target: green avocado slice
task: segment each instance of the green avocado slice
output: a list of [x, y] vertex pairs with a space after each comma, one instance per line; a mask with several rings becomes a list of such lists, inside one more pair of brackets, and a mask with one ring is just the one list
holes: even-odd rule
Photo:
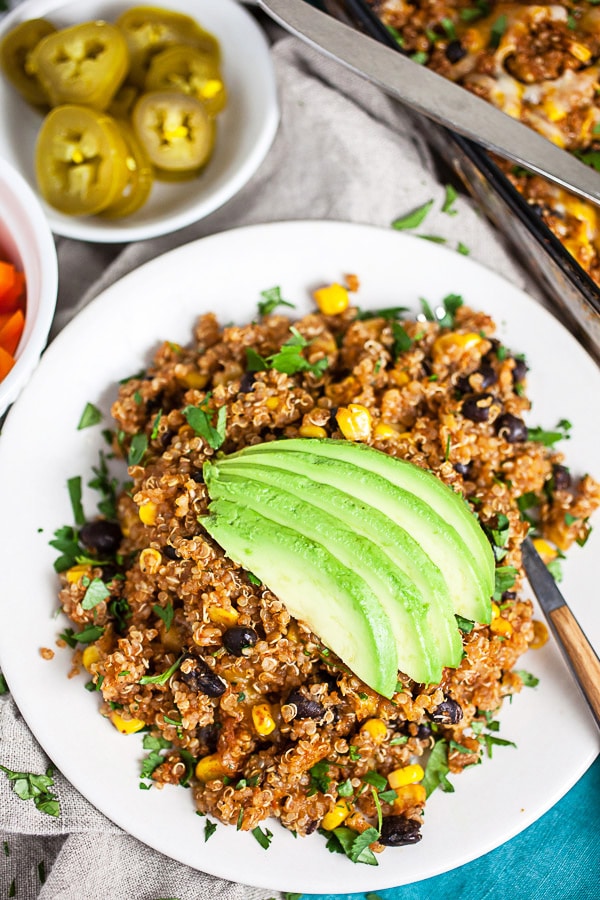
[[353, 672], [375, 691], [390, 699], [394, 695], [398, 674], [398, 656], [390, 621], [369, 585], [357, 574], [343, 565], [320, 544], [305, 537], [292, 528], [275, 523], [250, 509], [223, 499], [211, 502], [209, 516], [199, 518], [200, 523], [233, 561], [250, 570], [280, 598], [293, 616], [306, 622], [325, 644], [332, 649]]
[[[375, 568], [376, 572], [399, 570], [416, 592], [421, 604], [425, 603], [426, 628], [437, 651], [437, 656], [442, 666], [458, 667], [462, 658], [462, 641], [458, 630], [450, 593], [442, 574], [412, 537], [383, 513], [338, 488], [316, 482], [305, 475], [271, 466], [255, 465], [236, 466], [236, 459], [232, 458], [205, 465], [205, 478], [210, 496], [220, 491], [220, 486], [242, 477], [249, 485], [252, 480], [288, 492], [297, 500], [304, 500], [312, 506], [310, 514], [303, 510], [300, 518], [302, 531], [306, 528], [308, 520], [326, 516], [329, 522], [324, 533], [325, 541], [330, 548], [336, 529], [349, 530], [362, 541], [366, 540], [378, 548], [377, 559], [372, 556], [365, 564]], [[406, 652], [399, 652], [399, 668], [418, 681], [438, 682], [440, 677], [424, 678], [413, 673], [406, 663]], [[408, 640], [401, 623], [391, 616], [400, 646]], [[404, 604], [414, 602], [405, 591], [396, 595]], [[349, 565], [358, 567], [358, 560], [350, 558]], [[361, 574], [366, 574], [361, 564]]]
[[[241, 504], [277, 524], [293, 527], [309, 539], [321, 544], [343, 565], [359, 574], [371, 587], [390, 619], [397, 646], [399, 669], [415, 681], [425, 683], [440, 683], [443, 665], [450, 665], [449, 661], [440, 658], [436, 641], [429, 627], [428, 616], [429, 606], [411, 579], [405, 575], [376, 543], [346, 526], [336, 514], [336, 497], [339, 491], [321, 486], [331, 499], [330, 510], [312, 504], [312, 499], [287, 489], [289, 473], [271, 469], [267, 474], [281, 476], [274, 486], [260, 482], [264, 467], [245, 467], [243, 474], [237, 475], [229, 470], [222, 472], [217, 464], [205, 466], [205, 480], [210, 497], [226, 499]], [[449, 620], [458, 645], [452, 664], [458, 666], [462, 653], [462, 646], [452, 608], [449, 603]]]
[[461, 496], [455, 493], [432, 474], [414, 465], [394, 458], [372, 448], [344, 441], [303, 439], [291, 439], [255, 445], [218, 461], [220, 466], [227, 464], [255, 465], [260, 461], [262, 465], [295, 470], [322, 484], [327, 484], [348, 492], [358, 499], [381, 511], [411, 535], [442, 573], [450, 591], [455, 612], [467, 619], [488, 624], [491, 620], [491, 597], [494, 587], [494, 561], [491, 548], [476, 518], [469, 510]]

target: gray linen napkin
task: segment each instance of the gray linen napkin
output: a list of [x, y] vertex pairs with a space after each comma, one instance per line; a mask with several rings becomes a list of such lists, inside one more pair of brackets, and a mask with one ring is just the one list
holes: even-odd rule
[[[473, 258], [533, 292], [525, 274], [511, 260], [501, 238], [465, 196], [459, 196], [454, 217], [442, 212], [445, 180], [423, 139], [413, 131], [401, 107], [376, 89], [268, 25], [279, 88], [282, 115], [279, 133], [264, 163], [246, 187], [224, 207], [202, 221], [167, 237], [129, 245], [90, 245], [59, 238], [60, 293], [53, 336], [88, 302], [126, 272], [174, 247], [200, 237], [240, 225], [290, 219], [330, 219], [389, 226], [392, 220], [432, 199], [436, 202], [420, 232], [442, 236], [452, 248], [460, 241], [469, 248]], [[168, 859], [126, 835], [83, 799], [60, 773], [55, 774], [55, 789], [60, 802], [61, 816], [55, 819], [37, 810], [31, 800], [20, 800], [0, 771], [0, 855], [0, 896], [44, 900], [154, 900], [169, 897], [184, 900], [264, 900], [275, 892], [250, 888], [207, 876]], [[44, 773], [49, 763], [18, 712], [9, 693], [0, 698], [0, 764], [14, 771]], [[76, 727], [66, 712], [61, 728]]]

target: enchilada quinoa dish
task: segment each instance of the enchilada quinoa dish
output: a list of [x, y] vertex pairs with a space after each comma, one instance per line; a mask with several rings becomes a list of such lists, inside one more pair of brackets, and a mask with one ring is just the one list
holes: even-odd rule
[[[600, 8], [594, 2], [530, 3], [510, 3], [484, 0], [366, 0], [409, 56], [485, 99], [600, 170], [600, 102], [599, 98]], [[592, 279], [600, 285], [600, 224], [596, 207], [539, 177], [499, 159], [495, 159], [510, 180]]]
[[[437, 786], [451, 792], [453, 776], [480, 762], [519, 735], [500, 737], [497, 714], [503, 700], [536, 683], [532, 675], [514, 666], [525, 651], [543, 645], [548, 633], [521, 594], [520, 544], [531, 527], [546, 561], [554, 565], [574, 541], [585, 543], [591, 514], [600, 502], [600, 486], [588, 475], [571, 474], [556, 446], [571, 426], [564, 420], [551, 433], [529, 423], [526, 361], [494, 337], [495, 325], [488, 315], [467, 308], [455, 294], [410, 320], [401, 308], [366, 312], [348, 302], [359, 280], [350, 276], [315, 293], [316, 311], [295, 320], [277, 288], [264, 292], [254, 323], [222, 327], [212, 313], [199, 317], [190, 346], [162, 343], [147, 370], [122, 382], [112, 408], [115, 427], [90, 484], [100, 491], [99, 515], [83, 515], [74, 478], [71, 486], [78, 525], [60, 529], [52, 546], [59, 548], [60, 604], [70, 622], [59, 642], [74, 647], [74, 671], [87, 670], [89, 688], [109, 726], [140, 737], [141, 787], [188, 786], [210, 836], [217, 821], [252, 833], [266, 847], [270, 841], [269, 816], [301, 837], [316, 832], [353, 861], [375, 864], [378, 851], [419, 841], [426, 798]], [[286, 444], [299, 459], [305, 445], [311, 458], [339, 447], [402, 468], [401, 459], [450, 496], [473, 527], [481, 530], [491, 563], [492, 587], [480, 622], [452, 615], [460, 650], [454, 666], [443, 666], [436, 683], [419, 682], [397, 664], [390, 689], [376, 689], [355, 674], [341, 623], [328, 642], [268, 588], [269, 557], [277, 556], [279, 536], [296, 528], [296, 544], [318, 526], [316, 515], [278, 525], [258, 571], [236, 564], [210, 533], [224, 505], [212, 495], [235, 469], [248, 471], [272, 451], [284, 458]], [[344, 560], [334, 530], [301, 566], [282, 566], [304, 583], [314, 585], [298, 603], [317, 593], [323, 556]], [[358, 475], [347, 486], [338, 527], [350, 529], [357, 490], [368, 476]], [[130, 482], [120, 492], [107, 467], [111, 454], [127, 459]], [[305, 477], [301, 503], [332, 490]], [[261, 522], [244, 538], [249, 554], [266, 538]], [[362, 500], [364, 522], [382, 514]], [[319, 600], [322, 607], [333, 601], [335, 586]], [[409, 665], [419, 671], [427, 646]], [[251, 473], [240, 506], [251, 500]], [[287, 471], [286, 491], [299, 475]], [[355, 663], [360, 666], [361, 624]], [[373, 678], [385, 663], [382, 650]], [[275, 511], [279, 494], [268, 495]], [[358, 548], [356, 570], [365, 556]]]

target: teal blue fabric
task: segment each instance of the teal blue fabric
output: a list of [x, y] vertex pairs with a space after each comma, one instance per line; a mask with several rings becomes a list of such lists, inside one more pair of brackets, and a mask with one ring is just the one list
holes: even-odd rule
[[[439, 876], [407, 886], [376, 891], [376, 895], [383, 900], [600, 900], [600, 757], [563, 799], [533, 825], [504, 845], [465, 866]], [[304, 900], [365, 900], [365, 893], [356, 894], [304, 895]], [[568, 742], [565, 742], [565, 755], [568, 756]]]

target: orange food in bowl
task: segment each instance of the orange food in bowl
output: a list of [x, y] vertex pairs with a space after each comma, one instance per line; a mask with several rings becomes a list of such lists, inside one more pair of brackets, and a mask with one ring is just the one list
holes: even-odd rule
[[11, 263], [0, 260], [0, 381], [11, 371], [15, 361], [15, 354], [24, 329], [25, 321], [25, 276]]

